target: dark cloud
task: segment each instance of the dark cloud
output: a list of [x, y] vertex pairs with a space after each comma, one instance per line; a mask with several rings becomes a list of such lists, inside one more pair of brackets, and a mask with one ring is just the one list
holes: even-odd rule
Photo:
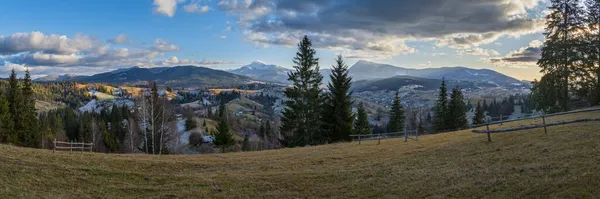
[[514, 67], [521, 67], [525, 65], [533, 65], [537, 64], [537, 62], [541, 57], [542, 50], [541, 49], [542, 42], [537, 40], [530, 42], [529, 46], [523, 47], [518, 50], [510, 52], [505, 56], [500, 58], [495, 58], [488, 60], [493, 64], [501, 66]]
[[459, 48], [469, 48], [492, 42], [503, 36], [517, 36], [538, 32], [542, 30], [544, 24], [542, 19], [534, 19], [527, 17], [527, 10], [536, 8], [541, 0], [422, 0], [418, 1], [402, 0], [352, 0], [346, 1], [324, 0], [309, 0], [305, 1], [291, 0], [252, 1], [238, 0], [223, 0], [218, 3], [220, 8], [239, 18], [238, 24], [248, 31], [247, 36], [249, 41], [261, 44], [289, 44], [281, 41], [297, 40], [299, 35], [307, 34], [317, 39], [328, 38], [323, 42], [319, 42], [321, 48], [342, 48], [359, 49], [369, 53], [390, 53], [394, 54], [405, 53], [407, 48], [398, 48], [392, 46], [404, 46], [404, 41], [411, 40], [435, 40], [437, 45]]

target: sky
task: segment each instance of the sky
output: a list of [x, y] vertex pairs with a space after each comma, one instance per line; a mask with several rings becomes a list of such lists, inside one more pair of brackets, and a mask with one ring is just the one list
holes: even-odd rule
[[306, 34], [311, 39], [319, 57], [321, 68], [330, 68], [338, 54], [344, 56], [348, 65], [364, 60], [404, 67], [421, 68], [463, 66], [473, 68], [491, 69], [522, 80], [532, 80], [541, 77], [536, 62], [540, 56], [548, 0], [337, 0], [105, 0], [32, 0], [22, 1], [3, 1], [0, 7], [0, 77], [6, 77], [13, 68], [19, 71], [29, 69], [34, 77], [49, 75], [71, 74], [88, 75], [131, 66], [150, 67], [185, 65], [196, 65], [219, 69], [229, 69], [246, 65], [256, 60], [285, 67], [292, 67], [298, 41]]

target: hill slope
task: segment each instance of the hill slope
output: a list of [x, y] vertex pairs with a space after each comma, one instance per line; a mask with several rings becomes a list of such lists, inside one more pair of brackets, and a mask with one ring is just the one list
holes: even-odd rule
[[[596, 129], [600, 122], [591, 122], [551, 127], [547, 135], [540, 129], [492, 135], [494, 142], [488, 144], [486, 134], [475, 134], [464, 131], [420, 137], [421, 141], [406, 142], [402, 139], [382, 140], [379, 146], [376, 141], [365, 141], [359, 145], [355, 142], [349, 143], [258, 152], [181, 156], [121, 155], [57, 152], [0, 145], [0, 198], [37, 198], [41, 197], [60, 198], [86, 198], [101, 197], [114, 198], [149, 197], [266, 198], [321, 198], [444, 198], [448, 197], [465, 198], [591, 198], [600, 195], [600, 171], [600, 158], [597, 154], [600, 135]], [[551, 121], [565, 118], [598, 116], [597, 112], [582, 114], [547, 119]], [[501, 127], [514, 126], [537, 121], [526, 121], [519, 123], [506, 123]]]

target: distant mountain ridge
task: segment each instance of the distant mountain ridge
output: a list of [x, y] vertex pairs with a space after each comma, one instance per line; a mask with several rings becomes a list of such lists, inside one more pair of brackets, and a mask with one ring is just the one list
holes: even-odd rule
[[507, 86], [513, 85], [518, 86], [523, 84], [523, 82], [516, 79], [492, 70], [486, 69], [474, 69], [463, 67], [448, 67], [436, 68], [416, 69], [399, 67], [391, 65], [371, 62], [361, 60], [354, 64], [349, 70], [350, 76], [352, 76], [355, 81], [359, 80], [382, 79], [398, 76], [410, 76], [434, 79], [442, 79], [462, 81], [469, 81]]
[[237, 69], [229, 70], [229, 72], [239, 75], [247, 76], [249, 77], [266, 81], [277, 82], [284, 83], [288, 81], [288, 72], [292, 70], [290, 69], [275, 65], [270, 65], [259, 61], [255, 61], [247, 65], [243, 66]]
[[116, 70], [97, 74], [90, 76], [67, 76], [65, 75], [56, 77], [54, 76], [48, 76], [36, 79], [36, 81], [46, 81], [50, 82], [55, 81], [68, 81], [91, 82], [97, 82], [118, 84], [131, 83], [142, 81], [154, 81], [160, 84], [171, 86], [208, 86], [231, 85], [242, 84], [254, 81], [253, 79], [248, 77], [230, 73], [229, 72], [202, 67], [194, 66], [175, 66], [173, 67], [167, 67], [145, 68], [135, 67], [118, 69]]

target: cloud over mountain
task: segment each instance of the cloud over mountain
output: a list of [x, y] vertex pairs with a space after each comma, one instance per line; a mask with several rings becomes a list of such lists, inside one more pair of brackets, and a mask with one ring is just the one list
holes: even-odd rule
[[238, 24], [244, 31], [247, 40], [258, 45], [289, 45], [297, 43], [301, 35], [308, 34], [313, 40], [316, 47], [344, 51], [352, 57], [363, 57], [367, 55], [372, 57], [385, 58], [400, 54], [413, 53], [414, 48], [406, 45], [406, 41], [435, 41], [436, 45], [457, 48], [471, 48], [490, 43], [504, 36], [517, 37], [542, 31], [544, 24], [543, 20], [529, 15], [527, 11], [539, 7], [541, 0], [489, 0], [485, 1], [463, 0], [448, 1], [444, 0], [401, 1], [373, 0], [339, 1], [329, 0], [220, 0], [217, 7], [238, 18]]

